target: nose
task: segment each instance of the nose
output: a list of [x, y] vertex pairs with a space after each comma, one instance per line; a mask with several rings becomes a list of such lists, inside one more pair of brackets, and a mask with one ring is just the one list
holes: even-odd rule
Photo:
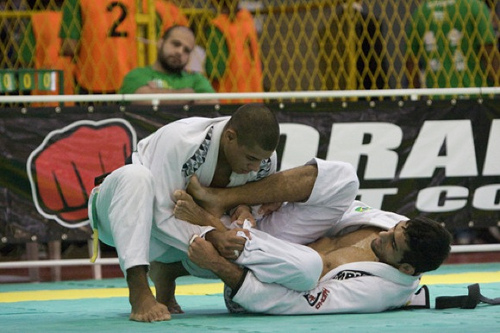
[[388, 237], [389, 233], [388, 231], [382, 231], [380, 232], [379, 233], [379, 238], [383, 241]]

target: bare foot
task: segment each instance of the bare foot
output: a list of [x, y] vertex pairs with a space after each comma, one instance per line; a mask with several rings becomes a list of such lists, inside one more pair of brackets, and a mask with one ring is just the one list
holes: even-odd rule
[[132, 311], [129, 319], [135, 321], [143, 322], [166, 321], [170, 320], [171, 316], [167, 306], [156, 301], [156, 300], [152, 294], [150, 296], [130, 298], [130, 302], [132, 306]]
[[156, 300], [161, 303], [167, 306], [171, 314], [182, 314], [184, 312], [176, 300], [175, 295], [176, 283], [175, 281], [177, 277], [182, 276], [189, 275], [180, 262], [168, 264], [154, 261], [150, 265], [149, 275], [155, 285], [156, 293]]
[[174, 192], [174, 196], [176, 203], [174, 210], [174, 214], [176, 218], [189, 222], [193, 224], [204, 226], [210, 225], [209, 220], [214, 217], [198, 205], [188, 193], [182, 190], [177, 190]]
[[215, 217], [220, 218], [225, 212], [229, 207], [223, 207], [222, 203], [218, 200], [217, 189], [205, 187], [200, 184], [198, 178], [194, 175], [193, 175], [187, 187], [186, 192], [191, 195], [198, 204], [207, 211]]
[[127, 270], [127, 282], [129, 289], [129, 299], [132, 309], [130, 317], [130, 320], [142, 322], [166, 321], [171, 319], [171, 316], [167, 306], [158, 302], [152, 294], [147, 278], [146, 267], [144, 266], [136, 266]]

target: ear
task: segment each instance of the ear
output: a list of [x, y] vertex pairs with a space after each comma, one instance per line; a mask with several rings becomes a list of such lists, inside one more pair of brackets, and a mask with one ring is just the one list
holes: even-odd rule
[[233, 129], [229, 128], [225, 130], [224, 134], [227, 140], [228, 141], [232, 141], [237, 139], [237, 135], [235, 131]]
[[415, 273], [415, 268], [411, 265], [407, 263], [402, 263], [398, 268], [400, 272], [410, 275], [414, 275]]

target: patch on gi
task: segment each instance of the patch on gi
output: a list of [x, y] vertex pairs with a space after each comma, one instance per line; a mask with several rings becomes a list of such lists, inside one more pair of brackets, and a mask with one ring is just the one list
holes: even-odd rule
[[205, 138], [201, 144], [196, 152], [185, 163], [182, 168], [182, 173], [185, 178], [189, 177], [195, 173], [205, 161], [211, 142], [213, 130], [213, 125], [209, 130]]
[[349, 270], [345, 270], [340, 272], [331, 279], [334, 280], [346, 280], [352, 278], [356, 278], [364, 276], [374, 276], [371, 274], [363, 271]]
[[269, 175], [271, 167], [271, 158], [268, 158], [264, 160], [263, 159], [260, 165], [259, 171], [257, 172], [257, 176], [256, 180], [258, 180], [266, 177]]
[[330, 293], [329, 289], [324, 288], [323, 287], [321, 291], [316, 293], [317, 294], [307, 294], [303, 295], [303, 296], [311, 307], [313, 307], [317, 309], [320, 309], [328, 297]]
[[365, 206], [359, 206], [355, 208], [354, 211], [359, 212], [365, 212], [373, 209], [371, 208], [373, 207]]

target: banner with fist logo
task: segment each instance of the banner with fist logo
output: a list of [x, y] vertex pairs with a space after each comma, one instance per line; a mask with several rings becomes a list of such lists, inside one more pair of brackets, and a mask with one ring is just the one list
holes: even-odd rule
[[[396, 212], [411, 217], [422, 214], [443, 222], [449, 230], [472, 227], [484, 228], [497, 225], [500, 215], [500, 105], [497, 100], [465, 100], [411, 101], [376, 101], [268, 104], [276, 113], [280, 123], [281, 139], [278, 148], [279, 169], [284, 170], [303, 164], [315, 156], [329, 160], [341, 160], [350, 163], [356, 168], [360, 183], [358, 198], [370, 206]], [[95, 106], [91, 109], [83, 107], [62, 107], [58, 113], [52, 108], [3, 108], [0, 114], [0, 243], [59, 240], [88, 240], [92, 234], [88, 225], [87, 202], [95, 177], [119, 168], [135, 149], [137, 142], [166, 124], [179, 119], [194, 116], [214, 117], [231, 114], [239, 105], [230, 104], [218, 107], [197, 105], [186, 108], [179, 106], [161, 106], [157, 108], [138, 106], [121, 107], [117, 105]]]

